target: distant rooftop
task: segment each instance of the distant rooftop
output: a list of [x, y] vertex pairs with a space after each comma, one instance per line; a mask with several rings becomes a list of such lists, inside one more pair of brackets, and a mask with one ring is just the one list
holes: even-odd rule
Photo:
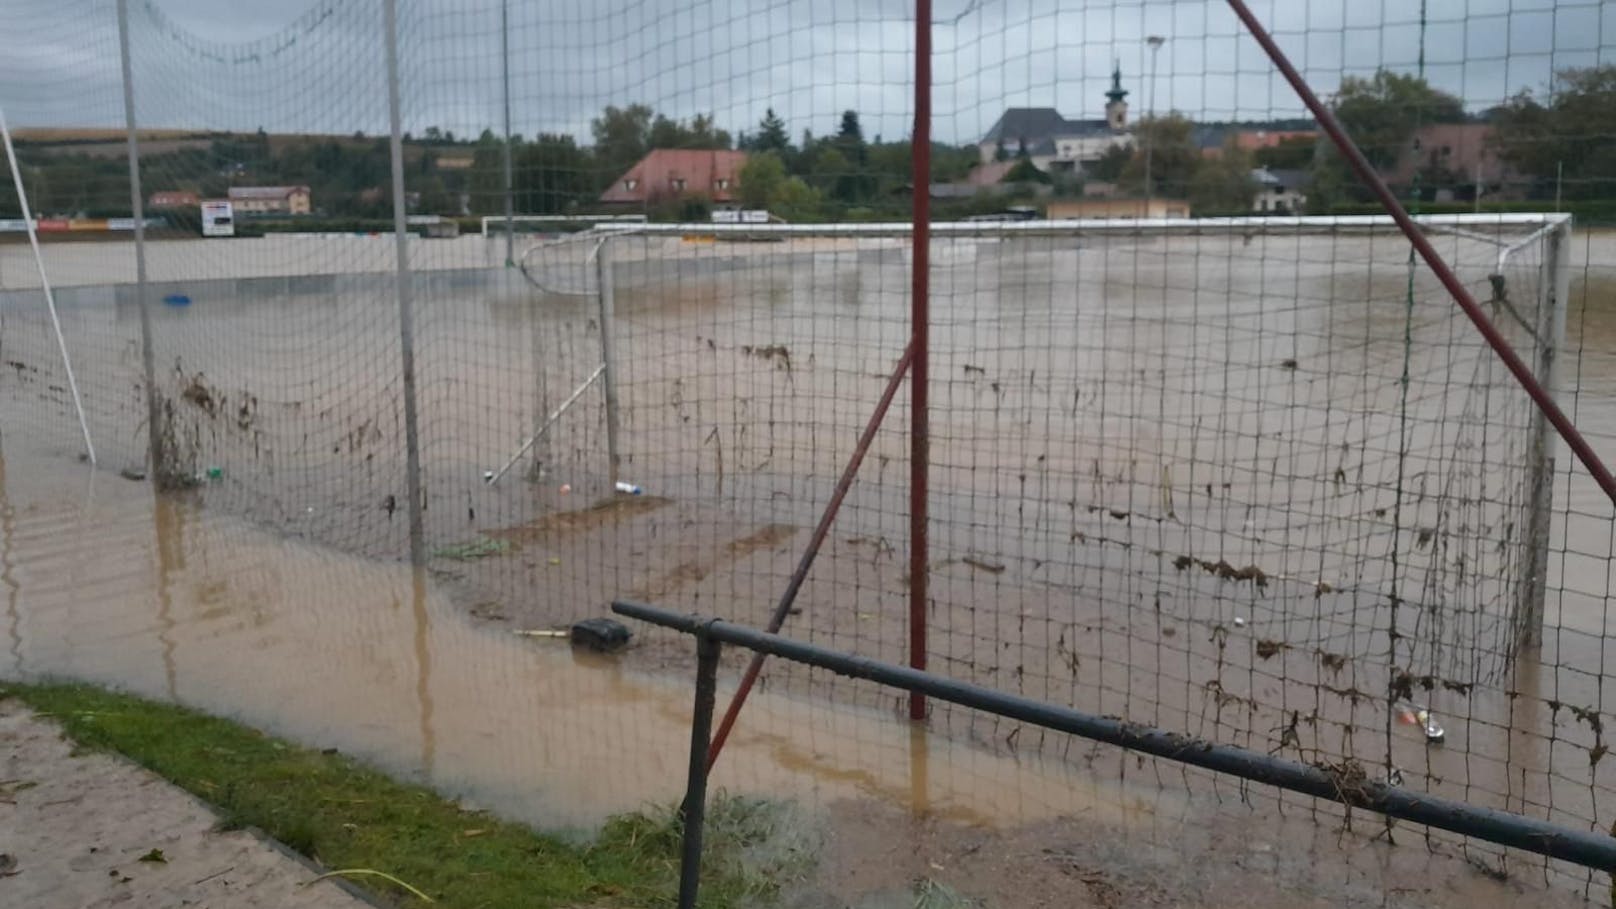
[[1064, 117], [1053, 107], [1008, 108], [982, 139], [982, 143], [1001, 142], [1011, 145], [1025, 140], [1030, 147], [1058, 136], [1068, 137], [1102, 135], [1112, 133], [1106, 120], [1070, 120]]

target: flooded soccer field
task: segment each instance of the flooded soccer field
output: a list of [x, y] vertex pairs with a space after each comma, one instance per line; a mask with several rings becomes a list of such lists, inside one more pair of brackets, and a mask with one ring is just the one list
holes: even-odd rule
[[[587, 251], [564, 245], [528, 258], [530, 276], [484, 267], [481, 239], [419, 244], [410, 300], [426, 566], [411, 570], [401, 330], [389, 239], [154, 244], [153, 284], [152, 328], [160, 436], [192, 487], [161, 495], [116, 474], [145, 464], [148, 428], [137, 305], [112, 246], [48, 249], [67, 281], [58, 301], [102, 469], [80, 467], [78, 429], [40, 303], [6, 247], [0, 407], [6, 470], [7, 674], [81, 676], [231, 714], [298, 739], [332, 744], [538, 824], [586, 829], [611, 812], [678, 797], [688, 733], [690, 642], [643, 630], [621, 658], [587, 657], [509, 634], [601, 614], [615, 597], [762, 623], [772, 609], [909, 332], [905, 240], [827, 238], [739, 244], [621, 236], [610, 251], [620, 474], [645, 494], [612, 496], [603, 384], [596, 382], [494, 483], [487, 482], [602, 362], [603, 311]], [[1388, 234], [1223, 234], [940, 241], [934, 251], [930, 656], [933, 670], [1004, 690], [1333, 767], [1396, 768], [1405, 786], [1584, 827], [1609, 827], [1601, 713], [1611, 507], [1560, 447], [1549, 512], [1537, 511], [1534, 417], [1526, 399], [1422, 268]], [[896, 719], [894, 693], [776, 665], [721, 766], [719, 785], [804, 799], [865, 850], [841, 850], [847, 879], [878, 891], [874, 844], [901, 840], [1004, 906], [1007, 868], [1060, 880], [1073, 867], [1116, 867], [1121, 887], [1177, 887], [1170, 869], [1191, 853], [1230, 869], [1328, 868], [1320, 893], [1275, 892], [1272, 902], [1340, 904], [1406, 886], [1413, 904], [1512, 900], [1550, 881], [1548, 899], [1582, 893], [1579, 873], [1512, 855], [1504, 883], [1471, 870], [1465, 855], [1497, 867], [1496, 850], [1448, 842], [1369, 846], [1370, 818], [1343, 851], [1338, 812], [1027, 729], [945, 706], [918, 735]], [[784, 629], [788, 635], [899, 662], [908, 638], [908, 414], [901, 394]], [[1560, 369], [1562, 396], [1601, 448], [1616, 420], [1606, 235], [1577, 236]], [[1450, 235], [1439, 243], [1524, 357], [1544, 345], [1542, 253], [1497, 267], [1498, 243]], [[1440, 747], [1395, 720], [1400, 702], [1429, 706], [1446, 728]], [[1129, 862], [1092, 844], [1098, 830], [1134, 847]], [[1541, 613], [1522, 578], [1546, 558]]]

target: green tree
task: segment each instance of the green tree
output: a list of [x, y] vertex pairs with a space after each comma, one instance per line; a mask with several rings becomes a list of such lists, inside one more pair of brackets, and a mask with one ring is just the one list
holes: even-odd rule
[[1136, 151], [1131, 146], [1117, 144], [1110, 147], [1094, 162], [1085, 166], [1086, 173], [1097, 180], [1114, 183], [1118, 181]]
[[739, 182], [738, 197], [745, 207], [754, 209], [765, 208], [778, 194], [787, 177], [786, 169], [779, 156], [770, 151], [751, 155], [737, 176]]
[[594, 141], [594, 154], [606, 181], [614, 180], [645, 155], [650, 147], [654, 111], [642, 104], [632, 104], [624, 108], [608, 106], [599, 118], [592, 120], [591, 129]]
[[1000, 182], [1009, 184], [1028, 183], [1040, 183], [1047, 184], [1051, 183], [1053, 178], [1048, 174], [1038, 168], [1029, 157], [1021, 157], [1007, 172]]
[[771, 151], [751, 155], [738, 176], [740, 201], [748, 208], [765, 209], [787, 220], [809, 220], [818, 216], [820, 203], [819, 193], [800, 178], [789, 176], [780, 157]]
[[1255, 150], [1253, 154], [1254, 165], [1278, 169], [1305, 170], [1312, 165], [1319, 140], [1312, 137], [1290, 137], [1282, 139], [1275, 145]]
[[1147, 154], [1153, 187], [1147, 189], [1151, 195], [1186, 199], [1193, 178], [1202, 160], [1200, 152], [1193, 139], [1193, 123], [1175, 112], [1165, 116], [1141, 119], [1135, 128], [1135, 151], [1123, 167], [1119, 182], [1133, 192], [1146, 195], [1145, 176]]
[[1379, 169], [1391, 169], [1406, 152], [1419, 124], [1463, 122], [1466, 118], [1461, 101], [1454, 96], [1433, 88], [1422, 78], [1381, 69], [1368, 79], [1349, 76], [1343, 79], [1332, 106], [1337, 118], [1373, 166]]
[[867, 161], [867, 148], [857, 112], [853, 110], [846, 110], [842, 115], [837, 135], [834, 141], [837, 147], [849, 162], [862, 167]]
[[1561, 70], [1557, 75], [1557, 85], [1547, 104], [1540, 103], [1529, 91], [1521, 92], [1491, 113], [1493, 147], [1505, 162], [1533, 179], [1535, 194], [1552, 195], [1558, 179], [1564, 196], [1572, 199], [1607, 198], [1616, 193], [1616, 99], [1616, 65], [1608, 64], [1596, 67]]
[[688, 133], [681, 124], [658, 113], [653, 120], [647, 140], [647, 149], [668, 148], [679, 148], [686, 147]]
[[700, 149], [728, 149], [731, 144], [731, 138], [727, 132], [716, 128], [711, 115], [697, 114], [688, 125], [680, 121], [673, 120], [658, 113], [651, 124], [647, 142], [648, 149], [667, 148]]
[[790, 148], [790, 141], [784, 122], [771, 107], [766, 110], [765, 115], [759, 124], [758, 132], [751, 143], [751, 150], [759, 152], [771, 152], [783, 156]]
[[[1433, 88], [1419, 76], [1399, 74], [1381, 68], [1371, 78], [1345, 77], [1332, 104], [1335, 114], [1372, 166], [1381, 172], [1395, 168], [1405, 155], [1413, 152], [1414, 135], [1421, 124], [1462, 122], [1466, 116], [1459, 98]], [[1370, 201], [1371, 197], [1332, 145], [1322, 143], [1314, 156], [1308, 189], [1309, 207], [1322, 212], [1341, 203]]]
[[536, 140], [513, 149], [513, 191], [516, 211], [523, 213], [546, 214], [564, 213], [594, 197], [595, 189], [591, 179], [589, 158], [570, 135], [541, 135]]
[[1226, 143], [1219, 157], [1201, 159], [1189, 182], [1188, 197], [1195, 215], [1231, 215], [1249, 213], [1260, 186], [1250, 177], [1254, 158], [1231, 141]]

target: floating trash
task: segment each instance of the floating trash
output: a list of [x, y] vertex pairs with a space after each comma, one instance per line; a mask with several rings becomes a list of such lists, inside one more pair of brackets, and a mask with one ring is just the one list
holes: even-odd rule
[[1407, 725], [1414, 725], [1421, 728], [1429, 744], [1442, 744], [1445, 739], [1445, 731], [1427, 708], [1419, 707], [1409, 704], [1403, 704], [1398, 707], [1398, 720]]
[[171, 306], [181, 307], [190, 305], [191, 299], [188, 295], [176, 293], [165, 295], [162, 302]]
[[619, 481], [615, 484], [615, 488], [618, 493], [630, 495], [640, 495], [643, 491], [642, 487], [628, 482]]

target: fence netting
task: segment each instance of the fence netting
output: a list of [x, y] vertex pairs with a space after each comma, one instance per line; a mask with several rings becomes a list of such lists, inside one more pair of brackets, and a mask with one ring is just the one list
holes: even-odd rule
[[[145, 241], [134, 244], [118, 3], [74, 0], [51, 7], [1, 3], [0, 90], [101, 469], [153, 483], [163, 501], [252, 524], [253, 532], [388, 563], [412, 557], [412, 525], [433, 601], [497, 632], [567, 625], [622, 597], [763, 625], [786, 585], [859, 433], [910, 340], [911, 194], [932, 196], [928, 653], [932, 670], [999, 689], [1585, 829], [1612, 827], [1603, 722], [1613, 508], [1390, 220], [1382, 215], [1225, 5], [1211, 2], [963, 0], [936, 4], [931, 174], [911, 173], [913, 21], [906, 5], [839, 3], [396, 3], [397, 84], [389, 86], [389, 3], [330, 0], [234, 27], [194, 22], [154, 0], [124, 7]], [[1603, 453], [1616, 452], [1613, 236], [1616, 17], [1600, 2], [1265, 3], [1257, 10], [1501, 331]], [[785, 624], [785, 634], [899, 663], [909, 659], [910, 412], [900, 393]], [[0, 416], [7, 445], [70, 463], [83, 447], [34, 261], [22, 233], [0, 232]], [[1135, 763], [939, 704], [931, 727], [976, 749], [1071, 761], [1237, 802], [1250, 797], [1161, 761]], [[787, 665], [769, 667], [766, 689], [887, 716], [894, 694]], [[1499, 870], [1524, 861], [1556, 887], [1589, 887], [1588, 873], [1467, 841], [1426, 837]], [[625, 661], [645, 672], [689, 672], [687, 640], [645, 632]], [[205, 237], [208, 200], [229, 200], [232, 237]], [[513, 686], [528, 678], [510, 655], [481, 678]], [[22, 217], [7, 171], [0, 220]]]

